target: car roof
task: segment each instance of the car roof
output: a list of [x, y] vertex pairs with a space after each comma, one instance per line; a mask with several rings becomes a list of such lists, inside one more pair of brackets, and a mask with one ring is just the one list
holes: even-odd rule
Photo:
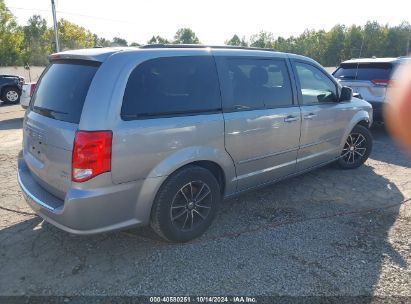
[[102, 48], [98, 47], [96, 48], [72, 50], [55, 53], [49, 56], [49, 60], [51, 61], [63, 59], [77, 59], [104, 62], [109, 56], [122, 52], [163, 52], [172, 51], [174, 54], [179, 51], [184, 52], [191, 51], [189, 52], [195, 54], [197, 53], [202, 54], [209, 49], [212, 53], [218, 55], [227, 55], [238, 56], [242, 55], [253, 56], [263, 56], [269, 53], [278, 55], [278, 57], [288, 57], [307, 61], [316, 62], [312, 59], [304, 56], [282, 52], [278, 52], [273, 49], [248, 47], [224, 46], [192, 45], [180, 44], [181, 45], [159, 44], [153, 45], [146, 45], [138, 47], [108, 47]]
[[394, 57], [378, 58], [375, 57], [371, 58], [361, 58], [351, 59], [343, 62], [340, 64], [348, 64], [352, 63], [356, 64], [367, 63], [394, 63], [401, 62], [402, 58]]

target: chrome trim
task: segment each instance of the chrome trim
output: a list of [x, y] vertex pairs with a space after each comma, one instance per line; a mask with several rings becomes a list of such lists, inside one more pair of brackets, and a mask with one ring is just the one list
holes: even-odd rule
[[237, 163], [242, 164], [253, 161], [260, 160], [266, 158], [283, 154], [291, 152], [296, 151], [300, 148], [298, 147], [294, 147], [296, 148], [293, 148], [285, 150], [278, 152], [268, 154], [251, 158], [239, 161], [239, 162]]
[[241, 175], [234, 179], [235, 180], [240, 180], [244, 178], [248, 178], [256, 175], [264, 173], [281, 168], [287, 166], [294, 164], [294, 165], [296, 164], [296, 160], [293, 160], [286, 163], [282, 163], [282, 164], [267, 168], [249, 173]]
[[333, 137], [331, 138], [330, 138], [316, 142], [303, 145], [302, 144], [299, 148], [301, 149], [313, 146], [327, 142], [329, 142], [335, 140], [340, 140], [340, 137]]
[[339, 147], [335, 147], [337, 148], [333, 148], [326, 150], [313, 154], [311, 154], [307, 156], [299, 158], [296, 159], [296, 162], [299, 163], [306, 160], [316, 157], [317, 157], [324, 154], [332, 152], [339, 149]]
[[39, 205], [49, 210], [53, 211], [57, 210], [41, 201], [32, 194], [24, 185], [22, 181], [20, 176], [20, 172], [17, 173], [18, 181], [18, 182], [24, 193], [33, 201]]

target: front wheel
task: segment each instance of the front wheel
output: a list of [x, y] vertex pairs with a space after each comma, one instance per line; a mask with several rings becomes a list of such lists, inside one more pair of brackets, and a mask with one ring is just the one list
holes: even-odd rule
[[371, 133], [368, 128], [360, 125], [356, 125], [351, 132], [346, 140], [340, 157], [337, 162], [338, 166], [343, 169], [352, 169], [357, 168], [363, 164], [368, 158], [371, 152], [373, 143]]
[[215, 215], [221, 198], [220, 187], [216, 179], [212, 173], [206, 169], [196, 166], [189, 166], [178, 171], [169, 177], [162, 186], [157, 194], [152, 208], [151, 219], [151, 226], [156, 233], [163, 238], [169, 241], [176, 242], [185, 242], [200, 236], [210, 226]]

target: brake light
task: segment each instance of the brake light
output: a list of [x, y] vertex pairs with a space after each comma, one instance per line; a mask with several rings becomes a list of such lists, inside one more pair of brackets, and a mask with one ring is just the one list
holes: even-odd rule
[[381, 79], [375, 79], [370, 81], [374, 84], [385, 86], [387, 86], [389, 84], [389, 80]]
[[72, 160], [72, 181], [77, 182], [82, 182], [90, 179], [102, 173], [111, 171], [111, 160], [112, 138], [112, 131], [78, 131], [75, 136]]
[[31, 98], [33, 94], [36, 87], [36, 83], [32, 83], [31, 85], [30, 83], [30, 88], [29, 95]]

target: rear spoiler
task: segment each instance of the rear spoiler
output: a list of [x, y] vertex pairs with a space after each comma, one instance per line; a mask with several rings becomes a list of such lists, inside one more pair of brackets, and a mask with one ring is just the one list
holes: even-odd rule
[[71, 54], [60, 54], [56, 53], [58, 54], [53, 54], [48, 56], [49, 63], [50, 62], [61, 60], [78, 60], [93, 61], [100, 62], [102, 61], [98, 60], [92, 56], [88, 56]]
[[121, 48], [95, 48], [93, 49], [83, 49], [70, 51], [66, 51], [52, 54], [48, 56], [48, 60], [51, 62], [59, 60], [81, 60], [98, 62], [102, 63], [109, 57], [113, 54], [125, 50]]

